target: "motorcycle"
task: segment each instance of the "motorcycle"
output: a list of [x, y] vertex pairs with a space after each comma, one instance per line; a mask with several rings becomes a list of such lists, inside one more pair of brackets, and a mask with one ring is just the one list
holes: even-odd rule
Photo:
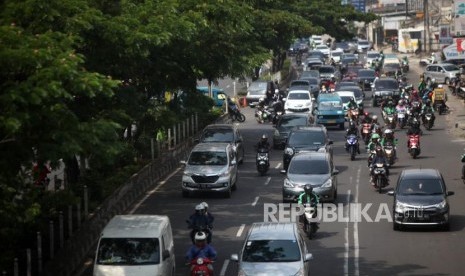
[[211, 227], [210, 227], [207, 225], [192, 225], [190, 221], [188, 220], [186, 220], [187, 225], [188, 223], [188, 228], [191, 229], [190, 235], [193, 245], [194, 243], [194, 238], [196, 233], [200, 232], [204, 232], [207, 236], [207, 243], [210, 244], [211, 242], [212, 236]]
[[385, 122], [388, 127], [392, 129], [394, 129], [395, 128], [397, 123], [396, 120], [396, 115], [392, 113], [391, 114], [387, 114], [386, 117], [386, 118]]
[[200, 276], [198, 275], [205, 276], [213, 276], [213, 271], [208, 267], [214, 262], [208, 258], [196, 258], [189, 263], [187, 264], [191, 266], [190, 273], [191, 276]]
[[407, 112], [404, 108], [403, 110], [399, 110], [397, 116], [397, 124], [400, 129], [403, 129], [405, 127], [406, 123], [406, 114]]
[[230, 115], [231, 120], [233, 121], [244, 122], [246, 118], [244, 114], [241, 113], [237, 105], [235, 104], [233, 105], [229, 105], [228, 108], [229, 109], [228, 111]]
[[269, 107], [267, 106], [263, 107], [265, 108], [257, 108], [256, 111], [255, 116], [256, 118], [258, 123], [262, 124], [270, 120], [271, 120], [270, 115], [271, 115], [269, 111]]
[[269, 168], [269, 153], [268, 149], [264, 148], [259, 148], [257, 151], [256, 162], [257, 170], [262, 176], [266, 174]]
[[431, 130], [431, 129], [433, 126], [432, 115], [434, 114], [430, 113], [426, 113], [424, 116], [424, 120], [423, 124], [424, 126], [427, 130]]
[[359, 109], [357, 108], [352, 108], [348, 110], [348, 114], [349, 120], [351, 120], [355, 122], [357, 125], [359, 122]]
[[352, 134], [347, 137], [347, 150], [350, 154], [350, 157], [352, 161], [354, 160], [357, 152], [358, 144], [358, 139], [357, 135]]
[[408, 151], [412, 158], [415, 159], [419, 156], [421, 152], [420, 145], [420, 138], [418, 134], [412, 134], [408, 136], [409, 144]]
[[373, 169], [373, 181], [375, 185], [375, 187], [378, 191], [380, 194], [382, 191], [382, 189], [388, 185], [387, 172], [384, 163], [376, 163]]
[[362, 126], [362, 130], [361, 132], [362, 138], [365, 144], [368, 144], [371, 136], [371, 124], [367, 123], [363, 123]]
[[309, 204], [305, 204], [305, 210], [304, 212], [305, 216], [304, 231], [307, 235], [309, 239], [312, 239], [316, 233], [318, 229], [318, 222], [316, 221], [317, 215], [317, 208], [316, 206], [312, 206]]
[[395, 161], [396, 157], [396, 151], [395, 147], [392, 142], [387, 142], [384, 147], [384, 149], [385, 155], [389, 165], [393, 165]]
[[402, 65], [401, 63], [402, 68], [402, 71], [405, 73], [409, 71], [409, 64], [407, 60], [402, 60]]

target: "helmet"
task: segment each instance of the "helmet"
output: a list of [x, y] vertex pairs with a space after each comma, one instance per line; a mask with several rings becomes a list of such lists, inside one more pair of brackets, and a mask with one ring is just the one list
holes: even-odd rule
[[204, 208], [205, 209], [209, 207], [207, 203], [206, 202], [203, 202], [199, 204], [202, 205]]
[[194, 237], [195, 242], [199, 242], [206, 241], [207, 237], [207, 235], [203, 232], [197, 232]]
[[380, 138], [379, 134], [375, 133], [373, 133], [371, 137], [372, 140], [376, 139], [380, 139]]
[[377, 121], [377, 115], [373, 115], [372, 119], [373, 121]]
[[390, 100], [388, 103], [389, 106], [393, 106], [394, 104], [394, 102]]
[[381, 154], [383, 151], [382, 147], [381, 146], [377, 146], [375, 149], [375, 150], [377, 154]]
[[404, 104], [404, 100], [400, 99], [402, 100], [399, 100], [398, 105], [403, 106]]
[[307, 194], [309, 194], [313, 192], [313, 188], [310, 184], [306, 184], [304, 187], [304, 192]]
[[205, 209], [204, 205], [200, 204], [198, 204], [197, 206], [196, 204], [195, 210], [198, 211], [204, 211]]
[[433, 84], [437, 81], [434, 79], [435, 78], [431, 79], [431, 83]]
[[261, 140], [265, 142], [266, 140], [267, 142], [268, 138], [266, 134], [263, 134], [261, 138]]
[[385, 130], [384, 133], [385, 134], [392, 134], [393, 133], [392, 129], [389, 129], [389, 128]]
[[260, 98], [259, 101], [259, 103], [262, 103], [266, 100], [264, 98]]

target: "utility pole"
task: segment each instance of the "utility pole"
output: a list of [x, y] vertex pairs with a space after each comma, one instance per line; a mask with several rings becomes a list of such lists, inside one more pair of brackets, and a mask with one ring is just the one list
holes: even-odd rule
[[428, 9], [427, 4], [428, 6], [428, 0], [423, 0], [423, 9], [424, 29], [423, 44], [424, 52], [427, 52], [427, 45], [428, 39], [427, 41], [427, 36], [429, 33], [429, 20]]

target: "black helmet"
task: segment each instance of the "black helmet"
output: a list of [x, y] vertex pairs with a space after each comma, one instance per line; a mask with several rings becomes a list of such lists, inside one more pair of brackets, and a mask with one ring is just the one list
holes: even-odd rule
[[311, 194], [313, 192], [313, 188], [310, 184], [306, 184], [304, 187], [304, 192], [307, 194]]
[[427, 99], [425, 104], [427, 105], [425, 106], [430, 106], [431, 102], [431, 100], [429, 99]]

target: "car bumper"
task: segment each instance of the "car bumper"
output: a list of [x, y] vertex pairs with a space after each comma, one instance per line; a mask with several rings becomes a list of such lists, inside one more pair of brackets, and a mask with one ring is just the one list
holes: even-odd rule
[[439, 225], [443, 225], [449, 223], [449, 212], [428, 212], [424, 211], [422, 212], [411, 210], [413, 211], [407, 211], [402, 213], [398, 212], [394, 212], [394, 223], [404, 225], [432, 226]]
[[196, 183], [191, 177], [187, 176], [183, 176], [182, 179], [182, 190], [187, 192], [202, 191], [223, 192], [225, 192], [229, 190], [231, 184], [230, 181], [230, 177], [228, 176], [219, 177], [215, 183]]
[[[335, 200], [334, 195], [335, 188], [332, 186], [327, 188], [319, 187], [315, 187], [313, 188], [313, 192], [318, 195], [321, 202], [328, 202], [333, 201]], [[283, 197], [283, 201], [297, 201], [298, 196], [304, 192], [303, 186], [299, 186], [295, 187], [283, 187], [283, 192], [282, 190]]]
[[345, 122], [345, 115], [339, 118], [335, 119], [317, 118], [316, 121], [317, 124], [326, 125], [337, 125]]
[[246, 97], [247, 104], [251, 107], [255, 107], [258, 103], [260, 99], [261, 98], [265, 98], [264, 94], [263, 96], [259, 97]]
[[286, 108], [285, 111], [287, 113], [308, 113], [310, 112], [310, 108], [306, 107], [307, 108]]

